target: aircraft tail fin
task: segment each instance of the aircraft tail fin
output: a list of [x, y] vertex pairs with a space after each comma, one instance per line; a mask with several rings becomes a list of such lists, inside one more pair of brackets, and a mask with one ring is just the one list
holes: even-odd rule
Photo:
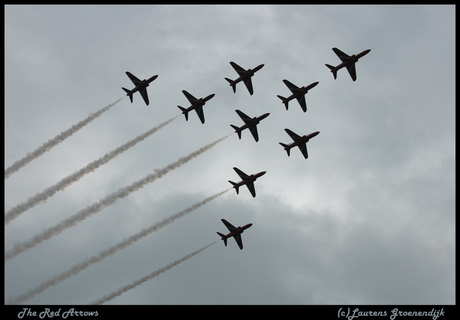
[[334, 79], [337, 79], [337, 71], [335, 67], [328, 64], [325, 65], [331, 70], [332, 74], [333, 72]]
[[230, 125], [234, 130], [235, 128], [236, 133], [237, 132], [239, 139], [241, 139], [241, 132], [243, 131], [239, 130], [240, 128], [234, 125]]
[[187, 109], [184, 108], [180, 106], [177, 107], [183, 112], [184, 116], [185, 114], [186, 121], [188, 121], [188, 113]]
[[225, 238], [225, 235], [221, 233], [217, 232], [218, 235], [222, 237], [221, 238], [224, 242], [225, 246], [227, 246], [227, 238]]
[[286, 110], [288, 110], [288, 102], [285, 97], [278, 95], [276, 96], [281, 99], [284, 104], [285, 104]]
[[131, 91], [123, 87], [121, 88], [126, 92], [130, 99], [131, 103], [133, 102], [133, 95]]
[[232, 80], [228, 78], [225, 78], [225, 80], [227, 80], [229, 82], [233, 89], [234, 93], [236, 93], [236, 83]]
[[290, 155], [290, 149], [287, 144], [282, 143], [280, 142], [279, 144], [284, 147], [284, 148], [286, 151], [289, 157]]
[[229, 181], [233, 186], [235, 189], [237, 194], [239, 194], [239, 188], [238, 184], [234, 182], [229, 180]]

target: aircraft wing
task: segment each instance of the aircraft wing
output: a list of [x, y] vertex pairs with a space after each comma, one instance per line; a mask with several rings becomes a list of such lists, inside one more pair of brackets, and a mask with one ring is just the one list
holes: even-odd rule
[[204, 123], [205, 121], [203, 109], [203, 106], [198, 106], [195, 110], [201, 122]]
[[237, 230], [237, 228], [235, 227], [230, 223], [224, 219], [221, 219], [221, 220], [230, 232], [233, 232]]
[[233, 236], [238, 245], [241, 250], [243, 249], [243, 245], [241, 235], [241, 233], [237, 233], [239, 234], [236, 234]]
[[234, 62], [230, 62], [230, 63], [236, 72], [241, 76], [246, 75], [247, 73], [247, 71], [235, 63]]
[[259, 133], [257, 131], [257, 125], [253, 124], [255, 125], [253, 125], [249, 127], [249, 131], [251, 131], [252, 135], [256, 141], [256, 142], [259, 141]]
[[354, 63], [347, 65], [347, 69], [353, 81], [356, 81], [357, 78], [356, 73], [355, 63]]
[[235, 167], [233, 168], [240, 177], [241, 179], [245, 180], [249, 178], [250, 177], [239, 169]]
[[140, 93], [146, 104], [147, 105], [149, 105], [149, 100], [146, 88], [142, 88], [140, 91]]
[[343, 63], [344, 62], [345, 62], [349, 60], [350, 58], [350, 56], [340, 50], [336, 48], [331, 49], [333, 50]]
[[248, 188], [252, 196], [255, 197], [256, 195], [254, 184], [254, 182], [252, 181], [250, 181], [246, 183], [246, 185]]
[[297, 99], [303, 111], [306, 112], [307, 108], [306, 103], [305, 95], [299, 95], [301, 96], [297, 96]]
[[301, 139], [301, 137], [295, 133], [290, 130], [286, 128], [285, 130], [290, 136], [294, 141], [296, 141], [300, 139]]
[[249, 127], [249, 129], [254, 138], [257, 143], [259, 139], [258, 133], [257, 126], [257, 125], [254, 124]]
[[298, 145], [298, 146], [304, 156], [305, 159], [309, 158], [308, 157], [308, 155], [306, 143], [306, 142]]
[[183, 93], [189, 101], [192, 104], [194, 104], [199, 100], [197, 99], [192, 95], [185, 90], [182, 91]]
[[241, 111], [239, 110], [235, 110], [236, 112], [240, 117], [246, 124], [252, 122], [252, 118], [251, 118]]
[[131, 80], [134, 84], [136, 86], [137, 86], [143, 82], [135, 76], [129, 72], [126, 72], [126, 73]]
[[245, 84], [248, 90], [251, 95], [253, 94], [253, 89], [251, 77], [248, 77], [248, 78], [244, 80], [244, 84]]
[[297, 86], [285, 79], [284, 81], [283, 79], [283, 81], [288, 88], [289, 88], [291, 92], [295, 94], [295, 93], [299, 91], [299, 88]]

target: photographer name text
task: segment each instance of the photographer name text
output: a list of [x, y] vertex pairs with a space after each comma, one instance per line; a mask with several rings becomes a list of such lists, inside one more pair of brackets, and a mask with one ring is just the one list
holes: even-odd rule
[[387, 317], [391, 320], [395, 320], [399, 317], [429, 317], [433, 320], [436, 320], [440, 317], [444, 317], [444, 308], [438, 309], [432, 308], [432, 311], [421, 311], [413, 310], [409, 311], [405, 310], [399, 310], [398, 308], [394, 308], [388, 312], [385, 310], [374, 311], [370, 310], [360, 310], [358, 307], [352, 310], [349, 308], [340, 308], [338, 311], [338, 318], [344, 318], [348, 320], [352, 320], [364, 317]]

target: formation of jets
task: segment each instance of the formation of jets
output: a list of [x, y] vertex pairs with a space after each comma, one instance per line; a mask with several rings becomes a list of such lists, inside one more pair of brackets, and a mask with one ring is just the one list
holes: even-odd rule
[[[338, 70], [346, 68], [354, 82], [357, 78], [355, 65], [358, 60], [372, 50], [369, 49], [355, 55], [348, 55], [336, 48], [331, 48], [343, 63], [336, 66], [326, 64], [336, 80]], [[317, 86], [319, 82], [314, 82], [307, 86], [298, 87], [284, 78], [283, 82], [292, 93], [288, 98], [277, 94], [287, 111], [289, 101], [296, 99], [304, 113], [307, 111], [307, 107], [305, 95], [313, 88]], [[265, 65], [261, 64], [252, 69], [244, 69], [231, 60], [230, 64], [239, 75], [237, 79], [233, 80], [225, 78], [229, 83], [235, 94], [237, 83], [243, 82], [251, 96], [254, 93], [252, 81], [253, 75]], [[318, 135], [319, 131], [301, 136], [286, 128], [285, 131], [292, 138], [293, 143], [287, 144], [279, 142], [289, 157], [291, 148], [298, 147], [306, 160], [308, 158], [307, 143], [310, 139]], [[260, 116], [251, 118], [240, 110], [236, 111], [245, 124], [240, 127], [233, 125], [229, 125], [235, 130], [240, 140], [243, 129], [249, 129], [255, 141], [259, 141], [257, 126], [262, 120], [269, 116], [269, 112]], [[203, 109], [204, 104], [216, 95], [212, 93], [204, 98], [198, 99], [183, 89], [183, 93], [191, 104], [188, 108], [178, 106], [184, 115], [187, 122], [189, 112], [195, 110], [202, 124], [204, 124], [205, 120]], [[148, 79], [140, 80], [128, 71], [126, 73], [136, 87], [131, 90], [122, 87], [129, 97], [132, 104], [134, 92], [139, 92], [146, 104], [150, 105], [146, 88], [159, 76], [155, 75]], [[265, 171], [249, 175], [235, 167], [233, 168], [242, 180], [238, 183], [228, 180], [239, 195], [239, 186], [246, 185], [252, 196], [256, 196], [254, 182], [266, 173]], [[217, 232], [227, 247], [227, 239], [233, 237], [237, 243], [240, 249], [243, 249], [241, 235], [243, 231], [252, 226], [252, 222], [242, 227], [235, 227], [224, 219], [221, 219], [230, 232], [227, 235]]]

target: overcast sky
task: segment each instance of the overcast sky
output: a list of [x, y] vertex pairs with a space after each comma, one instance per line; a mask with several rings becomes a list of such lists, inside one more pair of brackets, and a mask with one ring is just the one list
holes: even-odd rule
[[[138, 242], [29, 299], [26, 304], [87, 304], [173, 261], [216, 241], [214, 245], [157, 277], [108, 302], [116, 304], [455, 304], [455, 6], [279, 6], [5, 6], [5, 169], [53, 137], [124, 95], [121, 87], [134, 88], [125, 71], [142, 79], [160, 75], [148, 88], [150, 103], [147, 107], [137, 92], [131, 104], [128, 96], [91, 123], [5, 180], [5, 212], [131, 139], [173, 117], [181, 115], [159, 131], [46, 201], [23, 213], [4, 227], [6, 251], [127, 185], [224, 136], [229, 137], [205, 153], [60, 234], [5, 262], [5, 302], [15, 297], [164, 218], [231, 187], [227, 180], [240, 181], [232, 168], [236, 166], [248, 174], [267, 171], [255, 184], [257, 195], [254, 199], [244, 186], [238, 195], [232, 190]], [[342, 68], [336, 81], [325, 64], [339, 65], [333, 46], [351, 55], [371, 49], [356, 65], [357, 82]], [[250, 95], [241, 82], [234, 93], [224, 78], [239, 77], [228, 62], [233, 61], [245, 68], [266, 64], [253, 78], [254, 94]], [[291, 95], [282, 80], [287, 79], [300, 87], [320, 81], [306, 96], [308, 111], [303, 113], [297, 101], [290, 101], [288, 112], [276, 95]], [[243, 125], [236, 108], [252, 117], [270, 113], [258, 126], [260, 139], [257, 144], [246, 129], [240, 141], [229, 124]], [[202, 125], [194, 111], [186, 122], [177, 106], [189, 107], [183, 89], [199, 98], [216, 93], [204, 107], [206, 122]], [[308, 144], [309, 158], [305, 159], [296, 147], [289, 157], [278, 142], [291, 143], [285, 127], [301, 135], [321, 131]], [[254, 223], [243, 235], [244, 250], [240, 250], [231, 238], [226, 248], [215, 232], [227, 233], [222, 217], [236, 226]]]

